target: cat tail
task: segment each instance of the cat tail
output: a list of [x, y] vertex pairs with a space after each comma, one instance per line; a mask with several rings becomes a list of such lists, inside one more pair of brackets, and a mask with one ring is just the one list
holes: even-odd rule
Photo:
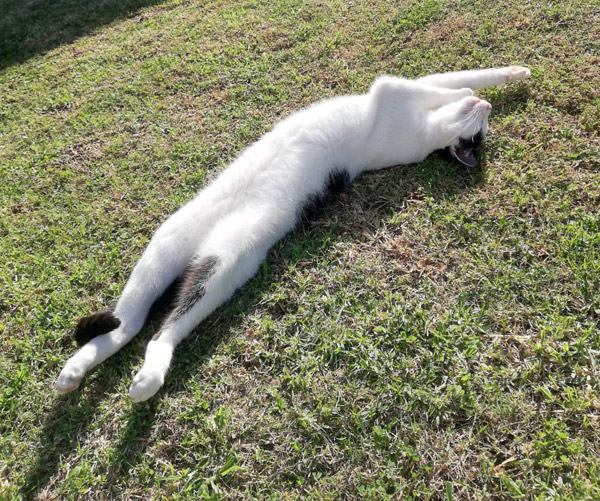
[[[117, 317], [115, 312], [111, 311], [102, 311], [80, 319], [74, 329], [73, 336], [78, 346], [83, 346], [93, 339], [99, 336], [110, 332], [118, 328], [123, 323], [121, 319]], [[149, 315], [160, 315], [174, 303], [178, 289], [180, 289], [183, 275], [176, 278], [154, 302], [150, 307]], [[151, 300], [156, 294], [150, 296]], [[166, 282], [171, 278], [168, 276]]]
[[86, 344], [92, 339], [100, 335], [105, 334], [115, 329], [121, 325], [121, 320], [114, 315], [113, 312], [107, 311], [99, 312], [87, 317], [80, 319], [74, 331], [74, 337], [78, 346], [82, 346]]

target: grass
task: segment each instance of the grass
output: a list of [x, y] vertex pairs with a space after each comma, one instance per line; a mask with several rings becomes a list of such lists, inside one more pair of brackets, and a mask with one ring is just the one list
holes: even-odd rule
[[[3, 1], [0, 77], [0, 499], [386, 499], [598, 499], [600, 495], [600, 405], [598, 376], [600, 300], [600, 11], [595, 0], [538, 1], [417, 0], [354, 2], [253, 1], [96, 3], [92, 13], [64, 0], [41, 4]], [[76, 350], [70, 332], [77, 317], [110, 306], [158, 224], [283, 116], [323, 97], [366, 90], [376, 75], [386, 72], [410, 77], [440, 71], [514, 64], [531, 67], [531, 81], [481, 92], [494, 106], [481, 172], [468, 172], [433, 157], [422, 163], [362, 176], [318, 221], [285, 238], [272, 251], [256, 278], [215, 314], [179, 349], [163, 390], [147, 404], [133, 405], [126, 394], [157, 321], [88, 378], [80, 390], [61, 398], [52, 388], [63, 362]]]

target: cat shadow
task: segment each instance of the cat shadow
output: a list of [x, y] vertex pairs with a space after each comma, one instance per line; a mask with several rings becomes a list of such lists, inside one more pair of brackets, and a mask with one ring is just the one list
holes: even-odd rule
[[492, 118], [502, 118], [526, 110], [526, 104], [530, 97], [530, 86], [520, 82], [520, 84], [502, 87], [498, 87], [490, 88], [485, 90], [485, 98], [493, 104], [492, 114]]
[[[238, 291], [233, 298], [208, 317], [178, 349], [164, 385], [157, 395], [144, 404], [131, 406], [122, 420], [126, 422], [114, 449], [106, 477], [109, 482], [123, 477], [143, 459], [155, 418], [165, 396], [186, 390], [191, 380], [222, 343], [241, 329], [245, 318], [260, 305], [265, 293], [283, 279], [287, 270], [301, 262], [312, 261], [327, 253], [331, 245], [341, 241], [362, 239], [376, 231], [384, 218], [405, 210], [408, 203], [417, 199], [453, 197], [484, 182], [485, 172], [481, 169], [468, 169], [445, 161], [433, 155], [420, 164], [396, 167], [363, 175], [331, 204], [315, 222], [306, 224], [280, 241], [272, 250], [255, 278]], [[106, 362], [72, 394], [57, 398], [39, 435], [36, 462], [26, 477], [21, 493], [26, 497], [43, 489], [58, 469], [62, 456], [76, 453], [77, 444], [85, 439], [94, 422], [94, 416], [103, 398], [121, 382], [130, 382], [134, 361], [142, 361], [145, 346], [169, 309], [169, 293], [157, 305], [147, 325], [134, 341]], [[273, 311], [274, 316], [283, 312]]]
[[38, 54], [43, 53], [62, 45], [68, 44], [100, 27], [117, 19], [131, 16], [144, 7], [162, 3], [162, 0], [9, 0], [3, 4], [3, 13], [0, 17], [0, 53], [0, 70], [15, 64], [21, 63]]
[[[331, 246], [342, 241], [353, 241], [362, 240], [380, 227], [382, 219], [405, 209], [408, 202], [428, 197], [439, 198], [455, 196], [484, 182], [485, 176], [485, 166], [473, 169], [449, 162], [437, 155], [431, 155], [423, 163], [395, 167], [362, 175], [314, 220], [286, 236], [271, 249], [264, 264], [254, 278], [236, 292], [234, 296], [199, 325], [186, 341], [187, 349], [177, 351], [164, 385], [159, 394], [174, 393], [184, 390], [193, 374], [198, 372], [197, 368], [210, 358], [219, 345], [238, 332], [241, 325], [251, 311], [256, 310], [267, 291], [283, 280], [287, 271], [301, 263], [317, 261], [328, 252]], [[275, 316], [286, 314], [277, 306], [269, 313]]]
[[76, 453], [78, 444], [85, 439], [87, 433], [93, 424], [100, 406], [108, 393], [114, 390], [116, 385], [122, 378], [126, 378], [131, 372], [130, 362], [133, 350], [129, 346], [114, 355], [110, 363], [101, 365], [95, 372], [94, 376], [87, 379], [81, 387], [72, 393], [56, 398], [47, 414], [46, 420], [38, 435], [36, 451], [36, 460], [25, 476], [25, 480], [20, 488], [20, 494], [25, 499], [31, 498], [47, 485], [50, 478], [57, 472], [63, 455]]

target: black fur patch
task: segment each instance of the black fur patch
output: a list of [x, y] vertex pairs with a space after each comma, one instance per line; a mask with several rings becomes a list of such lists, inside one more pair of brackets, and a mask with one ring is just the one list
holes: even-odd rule
[[350, 183], [350, 174], [345, 170], [335, 169], [329, 173], [322, 192], [310, 194], [305, 202], [298, 212], [298, 222], [301, 224], [315, 219], [326, 205], [337, 195], [347, 187]]
[[[465, 150], [470, 149], [474, 151], [475, 156], [477, 156], [477, 151], [481, 145], [483, 140], [483, 135], [480, 130], [476, 135], [471, 138], [459, 138], [459, 143], [458, 148]], [[453, 163], [460, 163], [453, 156], [450, 152], [450, 147], [446, 147], [445, 149], [436, 150], [434, 153], [438, 154], [442, 158], [447, 161]]]
[[463, 149], [478, 149], [483, 141], [483, 136], [480, 130], [476, 135], [470, 138], [464, 139], [466, 138], [460, 138], [459, 146]]
[[[213, 272], [218, 263], [218, 258], [214, 256], [209, 256], [189, 265], [184, 272], [181, 277], [179, 288], [177, 295], [175, 308], [168, 318], [167, 323], [175, 321], [191, 309], [206, 293], [205, 285], [207, 280]], [[154, 335], [153, 340], [160, 338], [161, 330]]]
[[89, 342], [92, 339], [100, 335], [105, 334], [117, 328], [122, 322], [110, 312], [99, 312], [87, 317], [82, 318], [78, 323], [75, 329], [74, 337], [78, 345], [82, 346]]
[[173, 281], [161, 295], [154, 302], [150, 308], [148, 315], [149, 318], [154, 317], [159, 318], [164, 315], [166, 311], [170, 311], [175, 307], [178, 291], [180, 290], [182, 281], [182, 276], [179, 276]]

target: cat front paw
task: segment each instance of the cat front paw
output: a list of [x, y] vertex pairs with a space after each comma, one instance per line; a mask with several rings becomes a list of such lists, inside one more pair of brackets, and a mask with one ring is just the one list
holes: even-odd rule
[[511, 66], [502, 69], [503, 74], [506, 82], [520, 80], [525, 79], [531, 76], [531, 72], [528, 68], [517, 66]]
[[164, 374], [159, 371], [142, 368], [138, 374], [135, 377], [130, 388], [130, 396], [133, 402], [137, 403], [142, 402], [152, 397], [160, 388], [164, 382]]
[[63, 368], [56, 382], [55, 386], [58, 393], [63, 394], [71, 392], [77, 388], [80, 384], [83, 377], [85, 373], [79, 369], [68, 364]]

